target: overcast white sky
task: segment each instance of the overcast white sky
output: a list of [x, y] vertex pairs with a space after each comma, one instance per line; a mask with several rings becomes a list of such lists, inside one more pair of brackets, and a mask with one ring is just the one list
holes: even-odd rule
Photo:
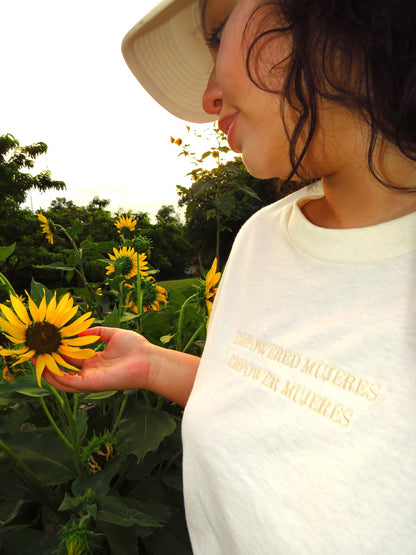
[[152, 216], [162, 204], [177, 204], [176, 184], [190, 184], [185, 175], [193, 168], [183, 157], [177, 158], [179, 150], [170, 144], [170, 136], [185, 136], [185, 123], [166, 112], [142, 88], [130, 72], [122, 57], [120, 47], [124, 34], [159, 0], [72, 0], [68, 2], [53, 0], [15, 0], [3, 3], [0, 12], [1, 88], [0, 99], [0, 134], [11, 133], [24, 145], [42, 141], [48, 145], [48, 150], [37, 170], [49, 167], [53, 178], [66, 182], [67, 190], [61, 192], [33, 193], [28, 203], [29, 207], [46, 209], [55, 196], [64, 196], [79, 205], [85, 205], [96, 195], [111, 200], [110, 210], [148, 211]]

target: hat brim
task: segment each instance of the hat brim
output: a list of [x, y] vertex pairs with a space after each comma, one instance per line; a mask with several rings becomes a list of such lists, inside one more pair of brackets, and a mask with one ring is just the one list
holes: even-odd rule
[[207, 114], [202, 107], [202, 99], [213, 65], [212, 57], [203, 39], [200, 20], [199, 5], [198, 0], [165, 0], [159, 4], [132, 28], [125, 37], [122, 44], [122, 53], [129, 68], [148, 93], [161, 105], [175, 116], [189, 122], [206, 123], [217, 119], [215, 115]]

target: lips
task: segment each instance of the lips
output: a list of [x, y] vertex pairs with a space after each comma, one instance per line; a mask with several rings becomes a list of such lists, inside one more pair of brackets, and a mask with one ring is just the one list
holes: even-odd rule
[[228, 142], [231, 149], [235, 152], [240, 152], [234, 140], [234, 134], [235, 124], [238, 117], [238, 111], [237, 113], [231, 114], [220, 119], [218, 123], [219, 128], [227, 137]]
[[230, 114], [232, 115], [225, 116], [219, 120], [218, 125], [219, 129], [226, 135], [228, 135], [228, 132], [231, 124], [237, 114]]

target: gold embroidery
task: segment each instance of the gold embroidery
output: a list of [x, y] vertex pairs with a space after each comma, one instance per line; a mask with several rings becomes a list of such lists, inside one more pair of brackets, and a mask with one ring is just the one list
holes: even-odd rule
[[[274, 361], [279, 364], [337, 388], [371, 402], [378, 400], [383, 385], [333, 366], [293, 352], [284, 348], [247, 335], [242, 333], [237, 333], [233, 339], [232, 344], [252, 353]], [[227, 362], [227, 366], [244, 377], [252, 380], [300, 406], [319, 414], [329, 421], [344, 428], [349, 426], [354, 416], [354, 410], [315, 392], [311, 389], [290, 380], [283, 380], [275, 374], [241, 358], [232, 354]]]

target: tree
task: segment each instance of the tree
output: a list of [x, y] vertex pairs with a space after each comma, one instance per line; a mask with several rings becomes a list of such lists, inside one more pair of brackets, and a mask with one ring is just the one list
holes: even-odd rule
[[156, 220], [157, 224], [164, 223], [181, 223], [178, 215], [175, 211], [174, 205], [163, 205], [158, 211], [156, 215]]
[[[299, 188], [299, 183], [286, 183], [282, 180], [276, 179], [260, 180], [249, 174], [240, 158], [235, 159], [219, 166], [210, 171], [200, 172], [198, 180], [194, 182], [190, 188], [177, 186], [180, 206], [186, 206], [185, 216], [186, 222], [186, 235], [191, 245], [197, 249], [200, 263], [205, 266], [209, 266], [214, 256], [223, 261], [227, 259], [236, 235], [243, 224], [248, 218], [261, 208], [283, 197]], [[222, 240], [217, 240], [219, 234]]]
[[39, 156], [47, 152], [47, 145], [41, 142], [26, 146], [20, 146], [19, 141], [10, 134], [0, 136], [0, 216], [2, 217], [11, 209], [15, 209], [26, 200], [28, 191], [33, 188], [42, 191], [53, 189], [62, 190], [66, 188], [65, 183], [51, 179], [51, 174], [49, 170], [43, 171], [36, 175], [32, 175], [28, 170], [33, 169], [35, 161]]

